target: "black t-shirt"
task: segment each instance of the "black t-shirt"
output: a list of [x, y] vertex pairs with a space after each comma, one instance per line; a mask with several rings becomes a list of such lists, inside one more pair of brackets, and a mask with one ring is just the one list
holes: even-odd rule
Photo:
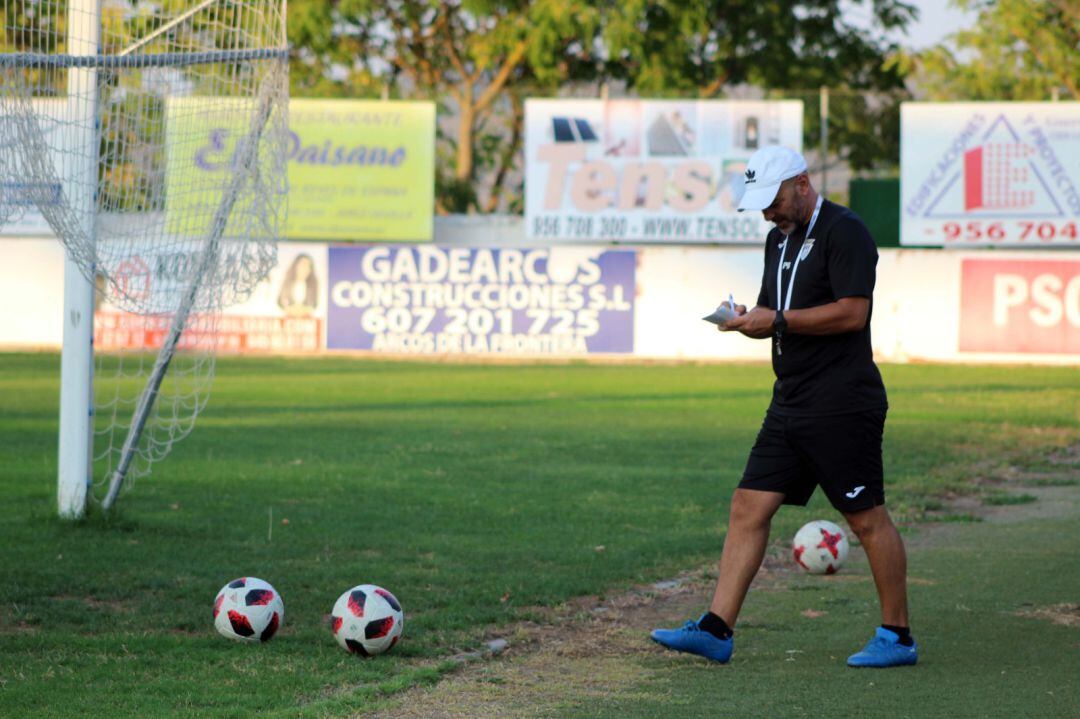
[[[789, 309], [803, 309], [831, 303], [845, 297], [857, 296], [871, 299], [875, 283], [878, 254], [873, 238], [864, 223], [849, 209], [825, 200], [811, 234], [812, 243], [805, 242], [806, 225], [799, 228], [788, 240], [786, 250], [781, 246], [785, 238], [776, 227], [767, 235], [763, 277], [757, 305], [774, 309], [778, 308], [777, 277], [778, 263], [784, 258], [781, 280], [785, 306], [787, 302], [792, 270], [795, 274]], [[777, 378], [769, 412], [792, 416], [828, 415], [887, 408], [887, 398], [881, 376], [873, 360], [871, 346], [870, 313], [865, 325], [860, 331], [828, 335], [802, 335], [788, 331], [783, 335], [779, 355], [775, 341], [771, 341], [773, 368]], [[795, 266], [805, 244], [808, 248]]]

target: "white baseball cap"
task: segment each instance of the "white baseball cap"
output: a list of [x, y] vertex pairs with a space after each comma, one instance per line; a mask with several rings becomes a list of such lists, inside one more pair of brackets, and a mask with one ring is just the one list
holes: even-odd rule
[[772, 204], [782, 182], [807, 171], [807, 163], [801, 154], [785, 146], [768, 146], [757, 150], [749, 159], [744, 177], [744, 193], [738, 204], [738, 211], [752, 210], [757, 211], [763, 210]]

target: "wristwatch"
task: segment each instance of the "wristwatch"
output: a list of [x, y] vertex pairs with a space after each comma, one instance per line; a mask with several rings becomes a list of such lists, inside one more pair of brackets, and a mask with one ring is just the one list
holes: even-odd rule
[[775, 334], [780, 335], [785, 334], [787, 327], [787, 322], [781, 309], [776, 310], [776, 315], [773, 322], [773, 327]]

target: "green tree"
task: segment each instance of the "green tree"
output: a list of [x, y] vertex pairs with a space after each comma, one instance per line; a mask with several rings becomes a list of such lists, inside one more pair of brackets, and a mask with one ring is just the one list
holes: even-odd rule
[[298, 96], [429, 98], [439, 103], [440, 117], [455, 116], [456, 126], [439, 123], [436, 198], [443, 211], [491, 211], [520, 204], [515, 189], [506, 188], [513, 167], [521, 163], [525, 96], [559, 94], [576, 84], [606, 81], [643, 96], [713, 98], [740, 83], [774, 89], [773, 96], [807, 96], [805, 130], [810, 143], [818, 134], [816, 92], [822, 84], [841, 90], [831, 117], [831, 146], [858, 168], [898, 160], [897, 103], [907, 97], [901, 68], [885, 61], [898, 48], [882, 39], [883, 31], [903, 29], [914, 17], [914, 8], [900, 0], [874, 0], [868, 10], [871, 29], [846, 22], [841, 0], [805, 0], [797, 4], [757, 0], [448, 0], [292, 0], [289, 5], [289, 32], [293, 55], [291, 87]]
[[932, 100], [1047, 100], [1056, 92], [1061, 92], [1075, 100], [1080, 100], [1080, 0], [954, 0], [954, 4], [962, 9], [977, 12], [977, 19], [971, 29], [958, 32], [951, 37], [955, 52], [945, 45], [939, 45], [920, 54], [906, 56], [901, 59], [913, 73], [916, 84]]
[[889, 60], [900, 48], [884, 38], [887, 31], [903, 30], [917, 16], [914, 7], [899, 0], [879, 0], [863, 11], [866, 22], [860, 26], [852, 22], [841, 0], [807, 0], [797, 3], [752, 0], [629, 0], [612, 5], [603, 28], [603, 39], [610, 56], [604, 70], [612, 79], [624, 81], [635, 91], [646, 97], [720, 97], [731, 86], [750, 85], [767, 89], [769, 97], [794, 97], [805, 100], [804, 134], [807, 144], [816, 143], [819, 131], [818, 90], [823, 85], [833, 90], [830, 118], [830, 147], [857, 169], [899, 162], [898, 103], [910, 97], [904, 86], [904, 69]]
[[[50, 54], [66, 52], [67, 10], [65, 0], [57, 0], [56, 6], [46, 13], [33, 0], [10, 0], [0, 6], [0, 53], [11, 53], [28, 52]], [[34, 69], [5, 67], [0, 82], [14, 84], [16, 75], [24, 87], [32, 88], [36, 96], [62, 95], [66, 87], [67, 73], [62, 69]]]
[[457, 128], [452, 137], [441, 132], [437, 184], [437, 200], [441, 209], [458, 212], [481, 208], [476, 189], [481, 172], [492, 191], [483, 209], [495, 209], [511, 166], [520, 153], [523, 106], [520, 92], [527, 86], [553, 88], [587, 67], [599, 21], [595, 5], [554, 0], [371, 0], [294, 0], [289, 7], [290, 38], [296, 49], [292, 87], [300, 94], [374, 97], [381, 92], [433, 99], [456, 116]]
[[880, 30], [903, 30], [916, 15], [913, 6], [899, 0], [876, 0], [869, 11], [873, 28], [859, 27], [846, 18], [842, 0], [804, 0], [798, 3], [754, 0], [629, 0], [613, 4], [602, 34], [611, 56], [607, 67], [610, 76], [624, 79], [644, 95], [661, 96], [693, 94], [700, 97], [718, 97], [725, 87], [744, 83], [769, 88], [795, 89], [842, 85], [882, 90], [898, 87], [903, 79], [884, 62], [896, 46], [884, 40]]

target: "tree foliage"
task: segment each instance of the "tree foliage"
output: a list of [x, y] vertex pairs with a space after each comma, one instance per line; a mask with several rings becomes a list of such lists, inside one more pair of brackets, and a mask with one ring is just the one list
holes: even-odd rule
[[[436, 188], [439, 207], [446, 211], [490, 211], [515, 205], [515, 189], [505, 187], [513, 168], [521, 165], [524, 97], [586, 87], [595, 93], [604, 81], [644, 97], [719, 98], [732, 86], [749, 85], [776, 89], [785, 96], [826, 86], [874, 94], [839, 104], [831, 120], [832, 146], [859, 168], [897, 159], [896, 133], [880, 131], [901, 98], [907, 98], [901, 71], [885, 61], [897, 48], [882, 39], [882, 31], [902, 29], [915, 17], [913, 8], [901, 0], [874, 0], [866, 6], [870, 27], [859, 27], [845, 19], [843, 0], [805, 0], [797, 4], [771, 0], [405, 0], [292, 0], [289, 5], [289, 33], [294, 52], [292, 88], [296, 95], [362, 97], [390, 96], [433, 99], [454, 116], [454, 126], [440, 122]], [[807, 104], [806, 137], [817, 138], [817, 102]]]
[[835, 0], [808, 0], [798, 3], [737, 0], [631, 0], [618, 4], [604, 30], [604, 42], [612, 56], [606, 68], [613, 78], [623, 80], [644, 97], [720, 97], [731, 86], [750, 85], [766, 89], [770, 97], [792, 97], [804, 100], [804, 140], [807, 145], [816, 145], [820, 130], [819, 87], [831, 88], [829, 139], [831, 152], [856, 169], [896, 164], [899, 152], [898, 105], [909, 97], [901, 68], [888, 61], [899, 48], [884, 38], [884, 32], [902, 30], [916, 17], [913, 5], [897, 0], [880, 0], [863, 9], [864, 25], [855, 24], [844, 10], [852, 5]]
[[899, 0], [876, 0], [870, 10], [873, 29], [857, 26], [845, 18], [844, 7], [852, 5], [838, 0], [804, 0], [798, 3], [752, 0], [629, 0], [615, 4], [604, 30], [604, 40], [610, 51], [609, 74], [625, 80], [646, 96], [692, 95], [699, 97], [718, 97], [726, 87], [741, 84], [789, 90], [827, 86], [890, 90], [900, 86], [903, 78], [883, 61], [894, 46], [883, 39], [880, 31], [902, 29], [914, 18], [914, 7]]
[[[559, 84], [582, 77], [580, 58], [589, 56], [597, 25], [597, 7], [588, 3], [569, 3], [559, 0], [403, 0], [294, 0], [290, 5], [290, 35], [299, 68], [292, 82], [294, 91], [322, 95], [374, 96], [382, 91], [393, 95], [435, 99], [456, 116], [456, 133], [441, 133], [437, 188], [440, 205], [451, 212], [478, 208], [477, 175], [482, 171], [491, 187], [485, 208], [491, 208], [491, 197], [498, 199], [509, 171], [520, 151], [523, 116], [523, 92], [527, 87], [552, 92]], [[510, 151], [495, 145], [505, 135]]]
[[1080, 101], [1080, 0], [953, 0], [959, 8], [977, 12], [977, 20], [971, 29], [958, 32], [951, 39], [956, 48], [955, 52], [945, 45], [940, 45], [922, 53], [902, 58], [930, 100], [1047, 100], [1057, 91]]

